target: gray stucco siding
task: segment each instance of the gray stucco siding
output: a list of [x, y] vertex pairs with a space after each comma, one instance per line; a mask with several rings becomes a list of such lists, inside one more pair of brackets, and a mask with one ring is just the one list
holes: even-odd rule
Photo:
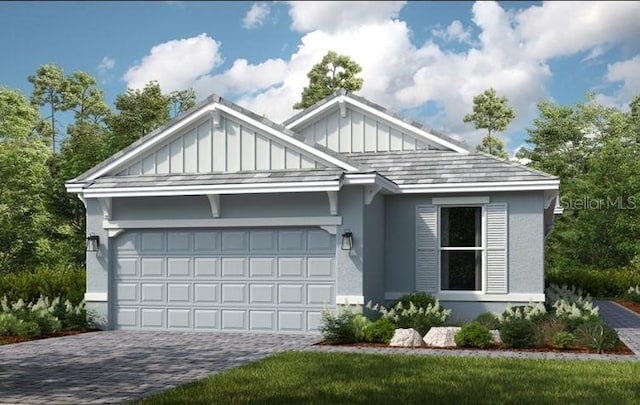
[[[220, 202], [221, 217], [228, 218], [281, 217], [330, 216], [328, 195], [322, 191], [314, 193], [286, 193], [231, 195], [220, 195]], [[203, 219], [212, 218], [211, 208], [206, 196], [176, 196], [174, 197], [151, 197], [117, 198], [113, 199], [113, 220], [140, 220], [195, 219]]]
[[[543, 192], [478, 193], [478, 196], [489, 196], [491, 203], [508, 203], [508, 243], [507, 248], [509, 293], [542, 293], [544, 284], [544, 245], [543, 210], [544, 199]], [[419, 205], [427, 205], [432, 203], [431, 195], [396, 195], [386, 196], [385, 229], [385, 292], [412, 292], [415, 288], [416, 249], [415, 240], [415, 207]], [[464, 195], [439, 195], [437, 197], [458, 197]]]
[[385, 230], [385, 220], [384, 216], [385, 204], [384, 195], [378, 194], [369, 205], [364, 205], [364, 262], [366, 270], [363, 276], [364, 302], [368, 302], [370, 300], [375, 303], [381, 303], [384, 299], [385, 286], [384, 274], [385, 240], [384, 236]]
[[[342, 217], [342, 225], [338, 227], [336, 242], [337, 276], [337, 295], [350, 296], [363, 296], [363, 277], [364, 255], [364, 234], [363, 191], [362, 187], [346, 187], [341, 190], [338, 199], [339, 213]], [[353, 250], [350, 251], [341, 249], [342, 234], [347, 230], [351, 231], [353, 235]]]

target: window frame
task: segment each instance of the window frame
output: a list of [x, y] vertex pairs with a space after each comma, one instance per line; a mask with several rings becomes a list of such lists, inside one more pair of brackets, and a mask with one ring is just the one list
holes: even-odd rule
[[[460, 202], [462, 203], [444, 203], [435, 205], [437, 209], [436, 254], [437, 271], [436, 284], [436, 289], [437, 293], [443, 293], [449, 295], [462, 297], [465, 296], [473, 296], [486, 293], [487, 253], [487, 214], [486, 203]], [[466, 208], [481, 208], [480, 216], [481, 228], [481, 247], [442, 247], [442, 208], [451, 208], [449, 207]], [[442, 289], [442, 251], [481, 251], [481, 256], [480, 260], [481, 270], [480, 278], [481, 282], [481, 289], [467, 290], [460, 290]]]

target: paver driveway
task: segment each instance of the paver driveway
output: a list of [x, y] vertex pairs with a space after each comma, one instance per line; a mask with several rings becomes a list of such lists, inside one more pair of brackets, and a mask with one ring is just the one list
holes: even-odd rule
[[306, 347], [319, 340], [319, 336], [258, 334], [118, 331], [106, 331], [0, 346], [0, 403], [23, 404], [94, 404], [117, 403], [145, 396], [157, 391], [182, 384], [223, 370], [263, 358], [273, 353]]

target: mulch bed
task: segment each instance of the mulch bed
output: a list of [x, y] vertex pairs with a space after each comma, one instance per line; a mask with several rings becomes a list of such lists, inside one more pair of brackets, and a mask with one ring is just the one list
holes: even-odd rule
[[[540, 353], [540, 352], [559, 353], [586, 354], [594, 354], [595, 352], [586, 348], [564, 349], [558, 349], [550, 347], [545, 347], [523, 348], [519, 349], [509, 348], [499, 345], [493, 345], [486, 348], [455, 347], [439, 348], [426, 346], [416, 347], [413, 349], [422, 350], [428, 350], [439, 349], [455, 351], [458, 350], [496, 351], [510, 351]], [[605, 350], [603, 354], [628, 355], [634, 355], [633, 351], [627, 347], [624, 343], [620, 342], [620, 344], [615, 350]], [[390, 348], [389, 345], [382, 343], [373, 343], [357, 342], [359, 343], [341, 344], [341, 346], [363, 347], [380, 348]], [[316, 345], [329, 346], [333, 345], [325, 341], [320, 342]]]
[[635, 312], [635, 313], [640, 314], [640, 302], [631, 301], [627, 300], [617, 299], [615, 302]]
[[69, 330], [65, 331], [59, 331], [46, 335], [36, 338], [19, 337], [11, 336], [0, 336], [0, 345], [7, 344], [20, 343], [35, 340], [39, 340], [43, 339], [59, 337], [68, 336], [95, 331], [96, 330], [87, 330], [83, 331], [73, 330]]

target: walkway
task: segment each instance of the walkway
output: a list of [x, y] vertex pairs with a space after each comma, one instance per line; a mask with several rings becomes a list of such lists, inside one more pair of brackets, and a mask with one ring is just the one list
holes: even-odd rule
[[630, 349], [634, 351], [635, 355], [640, 358], [640, 315], [612, 301], [596, 301], [595, 304], [599, 306], [600, 310], [599, 314], [602, 320], [617, 330], [620, 338]]

